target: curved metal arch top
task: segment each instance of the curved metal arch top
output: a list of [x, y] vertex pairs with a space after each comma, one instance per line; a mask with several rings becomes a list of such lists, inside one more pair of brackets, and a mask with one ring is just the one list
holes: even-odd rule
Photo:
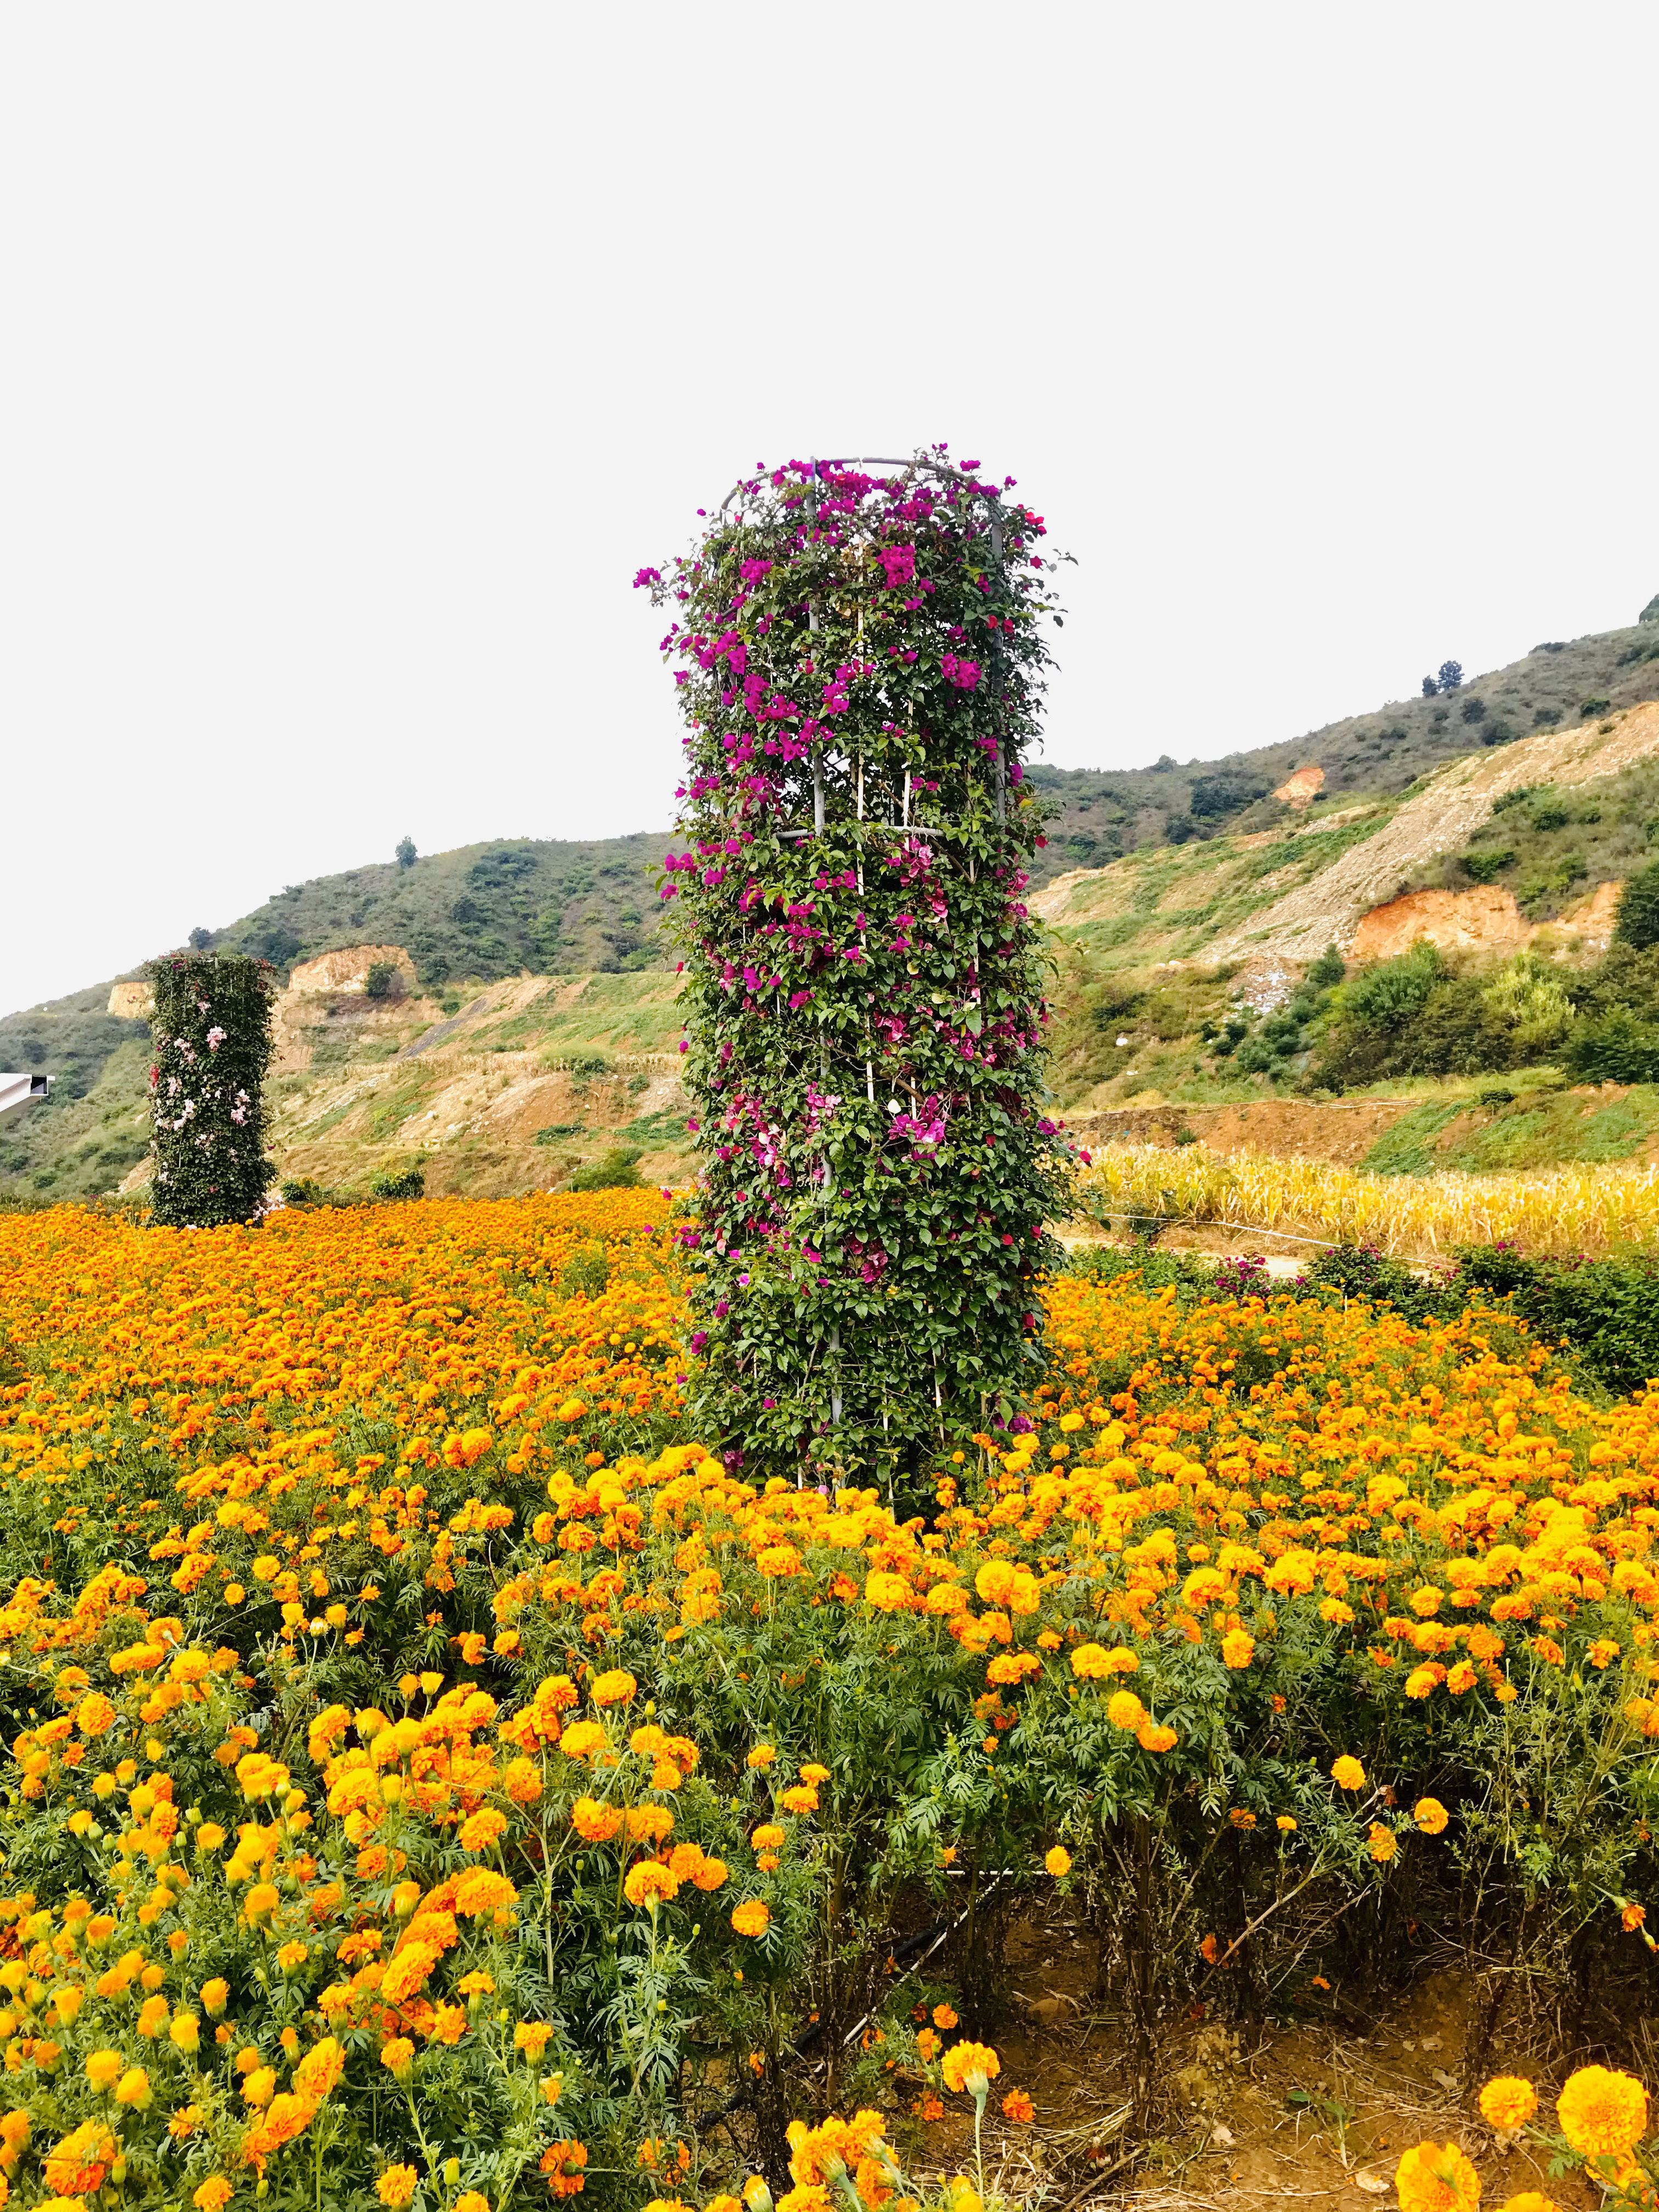
[[[812, 457], [811, 466], [815, 482], [819, 470], [860, 466], [923, 471], [951, 478], [962, 484], [975, 484], [980, 495], [996, 506], [1000, 504], [1000, 492], [978, 485], [977, 480], [952, 465], [920, 454], [905, 459], [871, 456]], [[735, 485], [722, 501], [717, 514], [723, 515], [733, 499], [744, 491], [748, 479], [743, 479]]]

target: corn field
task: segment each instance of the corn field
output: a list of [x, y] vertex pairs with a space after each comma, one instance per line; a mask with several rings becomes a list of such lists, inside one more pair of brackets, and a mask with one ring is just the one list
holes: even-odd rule
[[1531, 1255], [1592, 1252], [1650, 1242], [1659, 1233], [1659, 1166], [1569, 1166], [1529, 1174], [1480, 1176], [1447, 1170], [1424, 1178], [1388, 1177], [1323, 1163], [1245, 1152], [1221, 1160], [1200, 1148], [1112, 1144], [1096, 1152], [1082, 1179], [1085, 1212], [1094, 1220], [1160, 1216], [1369, 1246], [1410, 1258], [1445, 1254], [1460, 1244], [1512, 1240]]

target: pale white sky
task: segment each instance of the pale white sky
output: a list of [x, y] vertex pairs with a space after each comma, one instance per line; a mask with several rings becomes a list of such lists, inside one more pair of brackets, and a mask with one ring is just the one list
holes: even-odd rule
[[988, 6], [973, 0], [623, 8], [373, 1], [59, 5], [0, 12], [0, 848], [7, 892], [0, 1010], [84, 985], [246, 910], [285, 883], [384, 856], [406, 830], [425, 851], [498, 835], [603, 835], [667, 823], [679, 732], [635, 568], [668, 555], [748, 465], [805, 453], [901, 453], [938, 437], [1021, 485], [1077, 559], [1047, 757], [1062, 765], [1127, 766], [1269, 742], [1414, 690], [1449, 654], [1476, 672], [1558, 637], [1627, 623], [1659, 586], [1651, 109], [1659, 20], [1647, 5]]

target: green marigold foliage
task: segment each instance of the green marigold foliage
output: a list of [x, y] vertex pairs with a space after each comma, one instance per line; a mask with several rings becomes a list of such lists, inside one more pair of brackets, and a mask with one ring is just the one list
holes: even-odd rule
[[689, 972], [687, 1066], [702, 1170], [691, 1244], [705, 1419], [765, 1466], [898, 1471], [975, 1427], [1006, 1419], [1038, 1369], [1040, 1321], [1033, 1280], [1057, 1255], [1042, 1224], [1062, 1208], [1066, 1158], [1042, 1109], [1045, 1022], [1036, 932], [1024, 898], [1039, 812], [1022, 785], [1048, 657], [1038, 625], [1052, 605], [1042, 519], [935, 451], [882, 477], [836, 464], [793, 464], [743, 483], [668, 576], [644, 569], [637, 580], [678, 611], [665, 641], [690, 729], [678, 850], [664, 868]]
[[270, 969], [250, 957], [194, 951], [157, 959], [147, 969], [155, 996], [150, 1097], [155, 1167], [152, 1198], [154, 1218], [163, 1225], [202, 1227], [256, 1219], [276, 1170], [265, 1156], [262, 1086], [272, 1053]]

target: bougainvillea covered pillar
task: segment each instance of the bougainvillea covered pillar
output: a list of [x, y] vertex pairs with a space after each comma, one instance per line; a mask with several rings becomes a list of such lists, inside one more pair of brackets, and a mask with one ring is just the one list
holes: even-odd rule
[[702, 1168], [690, 1244], [705, 1417], [756, 1470], [899, 1474], [980, 1429], [1008, 1422], [1037, 1370], [1040, 1307], [1033, 1280], [1056, 1255], [1044, 1227], [1061, 1198], [1066, 1162], [1045, 1115], [1040, 953], [1024, 895], [1038, 823], [1021, 763], [1036, 739], [1050, 582], [1039, 517], [939, 451], [908, 463], [793, 463], [744, 482], [668, 574], [645, 569], [637, 580], [676, 611], [665, 643], [689, 725], [679, 852], [664, 869], [688, 972], [686, 1066]]
[[246, 956], [191, 952], [161, 957], [147, 969], [154, 994], [150, 1094], [155, 1170], [151, 1194], [153, 1218], [160, 1225], [200, 1227], [258, 1219], [275, 1170], [265, 1156], [262, 1085], [271, 1058], [271, 971], [264, 962]]

